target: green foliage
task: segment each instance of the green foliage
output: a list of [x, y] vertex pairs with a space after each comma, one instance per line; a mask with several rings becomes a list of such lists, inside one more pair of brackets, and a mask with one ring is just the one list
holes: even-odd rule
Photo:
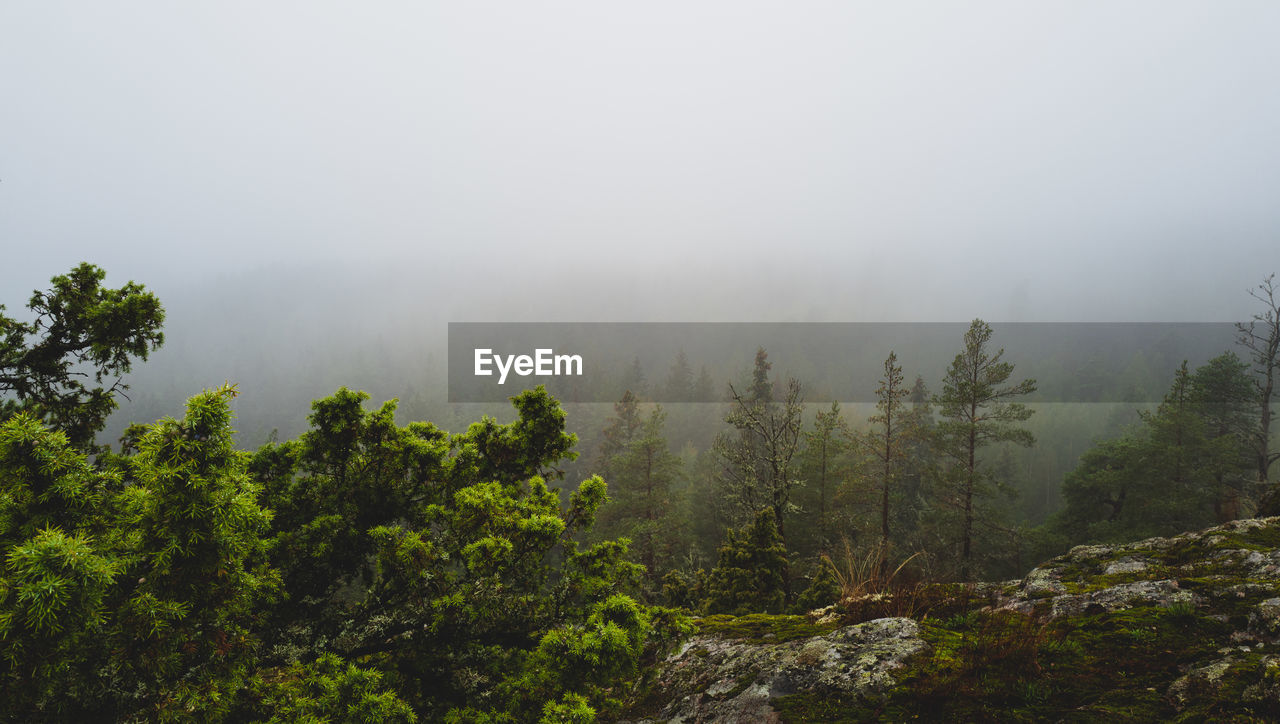
[[895, 490], [905, 452], [904, 445], [904, 407], [910, 391], [903, 386], [904, 378], [901, 366], [897, 364], [896, 354], [891, 351], [884, 363], [884, 374], [877, 389], [876, 413], [869, 421], [879, 429], [868, 435], [868, 446], [874, 452], [880, 495], [881, 546], [887, 548], [890, 540], [890, 505], [891, 495]]
[[547, 721], [586, 721], [616, 709], [630, 682], [686, 631], [679, 615], [632, 600], [641, 569], [629, 561], [626, 540], [580, 546], [607, 495], [604, 481], [591, 477], [566, 497], [545, 482], [572, 453], [562, 410], [541, 388], [513, 399], [519, 418], [506, 426], [487, 418], [454, 436], [425, 423], [396, 426], [393, 402], [367, 412], [364, 394], [344, 390], [313, 405], [312, 429], [297, 440], [266, 447], [253, 456], [232, 449], [230, 386], [193, 397], [182, 420], [166, 419], [131, 432], [133, 454], [108, 456], [98, 468], [28, 412], [0, 424], [0, 692], [10, 719], [311, 721], [526, 720], [536, 711]]
[[787, 516], [796, 509], [791, 499], [793, 490], [802, 483], [793, 473], [792, 461], [799, 449], [803, 422], [803, 402], [800, 382], [788, 378], [783, 399], [775, 402], [773, 388], [768, 376], [771, 367], [764, 348], [757, 350], [751, 381], [744, 394], [733, 386], [729, 387], [731, 409], [724, 419], [737, 433], [717, 436], [715, 448], [723, 463], [720, 480], [724, 504], [731, 520], [746, 524], [763, 506], [773, 509], [775, 524], [782, 539], [786, 541], [785, 524]]
[[816, 567], [808, 585], [796, 600], [795, 609], [801, 613], [834, 604], [840, 600], [842, 593], [842, 587], [831, 565], [827, 565], [825, 561], [821, 561]]
[[845, 420], [838, 402], [833, 402], [827, 411], [816, 411], [811, 429], [804, 431], [802, 439], [803, 445], [798, 455], [798, 472], [805, 485], [797, 490], [796, 498], [799, 509], [791, 515], [801, 526], [795, 526], [789, 549], [801, 556], [814, 555], [831, 550], [841, 530], [848, 526], [850, 517], [847, 508], [847, 483], [852, 474], [852, 433]]
[[30, 411], [12, 416], [0, 427], [0, 545], [14, 545], [30, 538], [39, 530], [52, 527], [103, 534], [107, 528], [101, 516], [104, 506], [121, 484], [120, 473], [104, 473], [91, 467], [82, 454], [72, 449], [65, 434], [48, 429]]
[[[104, 270], [84, 262], [66, 274], [53, 277], [51, 290], [34, 292], [26, 307], [35, 315], [31, 322], [20, 322], [3, 314], [4, 306], [0, 304], [0, 393], [12, 393], [16, 399], [0, 400], [0, 420], [19, 410], [28, 410], [65, 434], [74, 447], [85, 448], [117, 405], [114, 395], [127, 389], [121, 377], [129, 372], [135, 359], [145, 360], [163, 341], [164, 312], [157, 298], [132, 281], [118, 289], [103, 288]], [[90, 378], [96, 386], [85, 384]]]
[[707, 574], [702, 568], [691, 572], [678, 569], [674, 569], [667, 572], [662, 579], [662, 599], [666, 605], [689, 610], [699, 609], [705, 597], [705, 590]]
[[267, 565], [262, 537], [270, 515], [257, 504], [257, 490], [245, 474], [246, 456], [231, 449], [229, 400], [235, 389], [227, 387], [192, 398], [183, 419], [157, 422], [139, 435], [139, 453], [114, 471], [92, 469], [61, 432], [45, 431], [30, 414], [19, 414], [0, 427], [0, 464], [3, 468], [4, 528], [0, 538], [6, 561], [0, 581], [0, 680], [10, 716], [125, 719], [137, 716], [160, 719], [224, 717], [254, 662], [260, 609], [277, 591], [277, 577]]
[[313, 406], [312, 429], [295, 442], [266, 446], [255, 455], [252, 468], [279, 514], [272, 526], [271, 555], [284, 576], [288, 598], [275, 609], [271, 650], [296, 661], [334, 653], [349, 661], [368, 656], [421, 717], [429, 720], [486, 721], [522, 720], [526, 712], [541, 711], [553, 721], [612, 709], [621, 683], [633, 677], [649, 646], [668, 643], [650, 621], [661, 612], [632, 600], [642, 568], [629, 561], [628, 541], [608, 540], [581, 547], [606, 497], [606, 484], [597, 476], [582, 482], [565, 500], [545, 479], [559, 477], [558, 462], [572, 458], [573, 436], [564, 433], [564, 412], [540, 387], [513, 398], [518, 418], [505, 426], [487, 417], [456, 436], [425, 424], [395, 425], [393, 402], [366, 412], [363, 394], [343, 390]]
[[713, 635], [724, 638], [741, 640], [751, 643], [778, 643], [830, 633], [838, 627], [837, 623], [815, 623], [801, 615], [753, 613], [737, 616], [719, 614], [703, 616], [694, 622], [700, 635]]
[[784, 605], [787, 565], [786, 550], [776, 525], [772, 509], [766, 507], [757, 513], [753, 522], [740, 529], [728, 531], [724, 544], [720, 547], [718, 565], [711, 571], [707, 585], [706, 611], [710, 613], [727, 613], [738, 615], [755, 612], [780, 613]]
[[960, 553], [960, 579], [968, 580], [972, 571], [973, 541], [977, 534], [976, 529], [983, 518], [988, 518], [989, 500], [1000, 488], [1000, 480], [979, 457], [979, 450], [994, 443], [1010, 442], [1027, 447], [1035, 443], [1031, 433], [1015, 424], [1027, 420], [1034, 411], [1011, 399], [1036, 391], [1034, 379], [1005, 386], [1014, 369], [1013, 363], [1002, 361], [1004, 350], [990, 352], [991, 326], [979, 319], [974, 319], [964, 337], [964, 350], [954, 358], [944, 378], [942, 394], [935, 400], [943, 419], [937, 423], [935, 439], [938, 449], [952, 460], [943, 478], [949, 497], [948, 503], [958, 518]]
[[317, 724], [332, 722], [410, 724], [417, 721], [417, 716], [410, 707], [385, 686], [382, 674], [374, 670], [357, 667], [329, 653], [308, 664], [296, 664], [282, 669], [265, 672], [255, 686], [253, 709], [237, 712], [242, 718], [274, 724], [294, 723]]
[[1117, 439], [1103, 441], [1082, 455], [1079, 465], [1064, 479], [1063, 490], [1066, 506], [1048, 525], [1048, 534], [1057, 538], [1058, 548], [1084, 541], [1123, 541], [1158, 535], [1168, 535], [1231, 518], [1252, 506], [1245, 486], [1251, 463], [1247, 441], [1252, 419], [1244, 368], [1234, 354], [1223, 354], [1191, 373], [1184, 362], [1176, 372], [1168, 393], [1155, 411], [1141, 414], [1141, 425]]
[[633, 542], [634, 559], [646, 567], [647, 597], [655, 599], [659, 579], [670, 566], [673, 546], [678, 539], [673, 522], [674, 505], [672, 487], [680, 473], [681, 460], [670, 452], [664, 432], [666, 412], [656, 405], [647, 418], [642, 419], [635, 406], [634, 398], [628, 395], [615, 405], [618, 415], [605, 430], [605, 439], [600, 462], [610, 488], [610, 501], [601, 509], [596, 534], [599, 538], [625, 537]]

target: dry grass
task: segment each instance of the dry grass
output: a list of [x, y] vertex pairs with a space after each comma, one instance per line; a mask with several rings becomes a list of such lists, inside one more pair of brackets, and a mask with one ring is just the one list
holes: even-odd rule
[[907, 580], [916, 577], [903, 575], [911, 563], [923, 554], [916, 552], [894, 565], [888, 558], [886, 548], [877, 545], [862, 553], [857, 552], [850, 541], [845, 539], [841, 554], [834, 558], [827, 555], [822, 556], [822, 564], [829, 567], [836, 579], [841, 590], [839, 605], [846, 613], [846, 619], [861, 621], [890, 616], [918, 617], [922, 607], [921, 585], [915, 580]]
[[841, 600], [887, 592], [892, 589], [897, 578], [911, 562], [921, 556], [921, 552], [913, 553], [891, 569], [886, 548], [880, 545], [873, 546], [864, 553], [859, 554], [847, 537], [843, 542], [843, 550], [837, 560], [825, 554], [821, 557], [823, 564], [829, 566], [841, 587]]

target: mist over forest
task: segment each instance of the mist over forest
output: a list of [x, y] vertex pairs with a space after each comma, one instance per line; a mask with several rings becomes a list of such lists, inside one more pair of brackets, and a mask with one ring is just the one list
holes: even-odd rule
[[[167, 5], [144, 1], [98, 7], [57, 1], [0, 7], [0, 434], [0, 721], [326, 721], [573, 722], [750, 716], [676, 711], [663, 692], [726, 707], [767, 690], [759, 717], [808, 720], [1280, 717], [1280, 613], [1278, 439], [1280, 174], [1280, 4], [1265, 2], [966, 3], [527, 3], [500, 9], [481, 4]], [[887, 687], [873, 695], [738, 677], [672, 681], [708, 662], [766, 661], [741, 647], [823, 646], [884, 628], [895, 649], [870, 658], [898, 669], [862, 673]], [[565, 329], [595, 368], [541, 385], [466, 378], [466, 322], [527, 353], [544, 330]], [[848, 344], [840, 334], [858, 324], [880, 331]], [[822, 660], [864, 660], [863, 648]]]

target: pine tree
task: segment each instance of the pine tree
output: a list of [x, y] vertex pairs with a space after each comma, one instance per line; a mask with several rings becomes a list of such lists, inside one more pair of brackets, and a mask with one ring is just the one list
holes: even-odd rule
[[602, 433], [603, 438], [596, 464], [598, 471], [607, 478], [612, 475], [614, 462], [628, 448], [642, 426], [642, 421], [638, 407], [639, 402], [637, 396], [630, 390], [626, 390], [619, 402], [614, 404], [615, 416], [608, 423]]
[[1079, 464], [1063, 480], [1065, 506], [1046, 527], [1061, 546], [1088, 541], [1118, 542], [1158, 535], [1169, 535], [1234, 517], [1240, 490], [1252, 462], [1246, 445], [1251, 425], [1251, 400], [1242, 362], [1231, 353], [1220, 355], [1191, 373], [1183, 361], [1160, 405], [1153, 411], [1139, 411], [1140, 425], [1116, 439], [1102, 441], [1083, 454]]
[[645, 566], [650, 593], [657, 591], [657, 584], [669, 566], [672, 547], [678, 539], [672, 520], [674, 507], [672, 489], [681, 467], [681, 460], [670, 452], [664, 432], [666, 413], [660, 405], [655, 407], [626, 444], [604, 461], [608, 474], [605, 480], [609, 488], [610, 502], [602, 508], [596, 534], [603, 539], [625, 537], [631, 540], [634, 559]]
[[1270, 487], [1269, 470], [1280, 454], [1270, 450], [1272, 403], [1280, 371], [1280, 302], [1274, 274], [1270, 274], [1248, 294], [1264, 305], [1264, 311], [1254, 315], [1250, 322], [1236, 325], [1238, 343], [1246, 349], [1253, 374], [1257, 408], [1259, 419], [1252, 436], [1256, 470], [1256, 484], [1265, 496], [1259, 514], [1270, 515], [1280, 513], [1280, 489]]
[[1034, 411], [1009, 399], [1036, 391], [1035, 380], [1029, 380], [1002, 387], [1012, 374], [1013, 364], [1001, 361], [1005, 350], [1001, 349], [992, 354], [988, 349], [992, 333], [991, 326], [976, 318], [964, 336], [965, 349], [952, 362], [945, 376], [942, 394], [935, 400], [944, 419], [938, 424], [939, 446], [952, 460], [948, 476], [954, 499], [953, 504], [961, 511], [961, 561], [960, 578], [968, 581], [971, 573], [975, 527], [983, 513], [980, 507], [989, 495], [992, 481], [989, 474], [982, 468], [979, 451], [991, 443], [1010, 442], [1027, 447], [1035, 444], [1032, 434], [1014, 424], [1027, 420]]
[[722, 482], [726, 504], [736, 520], [748, 519], [765, 506], [771, 508], [779, 531], [785, 541], [785, 517], [793, 508], [791, 494], [801, 481], [793, 476], [792, 461], [798, 450], [802, 426], [803, 403], [800, 382], [788, 378], [783, 401], [775, 402], [768, 374], [771, 366], [762, 347], [757, 353], [751, 381], [745, 394], [730, 384], [731, 408], [725, 419], [736, 431], [736, 435], [722, 435], [717, 438], [716, 448], [723, 461]]
[[839, 403], [833, 401], [828, 411], [816, 412], [812, 428], [804, 433], [804, 448], [801, 453], [801, 470], [806, 481], [806, 505], [812, 505], [813, 529], [817, 552], [828, 552], [834, 543], [836, 516], [835, 504], [836, 493], [841, 483], [847, 479], [848, 473], [846, 455], [848, 450], [851, 433], [842, 415]]
[[664, 399], [671, 402], [689, 402], [693, 400], [694, 388], [694, 379], [692, 369], [684, 350], [680, 350], [669, 372], [665, 383], [664, 392]]
[[[84, 262], [66, 274], [53, 277], [51, 290], [34, 292], [27, 306], [32, 314], [32, 322], [22, 322], [3, 315], [4, 305], [0, 305], [0, 397], [0, 420], [26, 409], [64, 433], [74, 447], [97, 452], [91, 441], [117, 406], [116, 397], [129, 389], [122, 379], [136, 360], [144, 360], [163, 343], [164, 310], [157, 298], [133, 281], [116, 290], [102, 287], [106, 271]], [[89, 377], [97, 387], [85, 384]]]
[[698, 402], [713, 402], [717, 401], [716, 385], [705, 365], [700, 367], [700, 372], [694, 387], [694, 394], [693, 401]]
[[642, 366], [638, 357], [635, 357], [623, 376], [621, 391], [624, 393], [629, 391], [638, 397], [645, 397], [648, 389], [645, 375]]
[[1191, 376], [1185, 359], [1175, 372], [1173, 383], [1156, 411], [1139, 413], [1146, 426], [1147, 438], [1144, 459], [1145, 476], [1157, 483], [1143, 502], [1150, 510], [1148, 514], [1165, 521], [1172, 529], [1185, 530], [1212, 524], [1212, 502], [1215, 496], [1211, 445], [1207, 427], [1194, 400]]
[[911, 392], [902, 386], [904, 379], [901, 366], [897, 365], [896, 354], [891, 351], [884, 363], [884, 375], [877, 390], [877, 412], [869, 421], [880, 429], [869, 435], [869, 442], [876, 458], [880, 492], [879, 504], [881, 536], [880, 541], [882, 566], [887, 566], [888, 561], [887, 554], [890, 538], [890, 495], [898, 479], [904, 457], [905, 399]]
[[1250, 440], [1256, 415], [1253, 387], [1248, 375], [1248, 366], [1233, 352], [1227, 352], [1214, 358], [1195, 370], [1190, 379], [1192, 403], [1203, 420], [1211, 443], [1211, 459], [1214, 494], [1213, 504], [1217, 522], [1223, 522], [1240, 516], [1249, 492], [1245, 473], [1251, 465]]

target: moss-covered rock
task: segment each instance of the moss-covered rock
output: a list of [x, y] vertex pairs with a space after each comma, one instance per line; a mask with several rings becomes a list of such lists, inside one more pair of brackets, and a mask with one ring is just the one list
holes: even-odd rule
[[[654, 711], [646, 712], [649, 720], [680, 722], [757, 722], [780, 721], [779, 701], [801, 694], [877, 703], [898, 683], [894, 672], [929, 651], [916, 621], [903, 618], [888, 618], [839, 628], [822, 635], [785, 640], [802, 617], [780, 616], [752, 616], [749, 636], [725, 636], [726, 627], [718, 626], [691, 639], [665, 666], [655, 685], [664, 695], [664, 703]], [[760, 628], [766, 619], [774, 619], [781, 631], [773, 640]]]
[[[935, 599], [910, 617], [883, 618], [835, 628], [833, 608], [811, 618], [788, 616], [707, 617], [696, 637], [665, 663], [646, 705], [632, 714], [653, 721], [1009, 721], [1255, 721], [1280, 719], [1280, 517], [1237, 521], [1202, 531], [1120, 545], [1081, 546], [1036, 568], [1020, 581], [927, 589]], [[845, 608], [845, 623], [861, 620], [866, 611]]]

